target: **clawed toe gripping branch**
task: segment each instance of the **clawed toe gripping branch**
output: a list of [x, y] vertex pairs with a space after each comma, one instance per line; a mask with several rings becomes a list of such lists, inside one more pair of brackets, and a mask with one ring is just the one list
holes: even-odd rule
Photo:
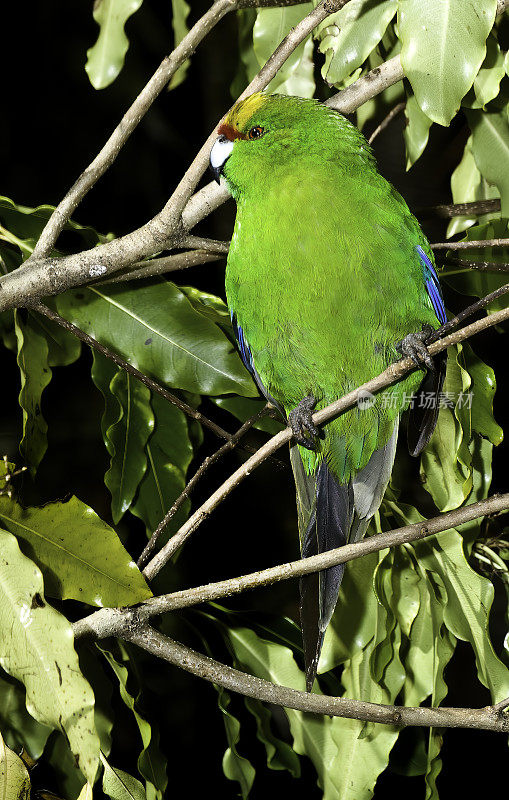
[[[225, 452], [233, 448], [260, 414], [247, 421], [233, 436], [170, 393], [41, 303], [40, 299], [95, 280], [100, 265], [101, 280], [130, 280], [217, 259], [228, 245], [189, 238], [190, 229], [229, 198], [225, 188], [210, 184], [193, 194], [206, 167], [213, 134], [207, 140], [161, 212], [137, 230], [91, 250], [63, 257], [49, 257], [62, 229], [82, 199], [115, 160], [118, 153], [174, 73], [227, 13], [245, 7], [292, 5], [294, 0], [217, 0], [169, 56], [165, 58], [95, 159], [70, 189], [49, 220], [30, 258], [18, 269], [0, 278], [0, 311], [16, 307], [30, 307], [54, 320], [193, 417], [227, 442], [201, 466], [156, 531], [140, 557], [139, 564], [147, 580], [153, 579], [176, 551], [237, 485], [292, 437], [291, 427], [283, 430], [252, 454], [190, 517], [164, 547], [154, 554], [158, 536], [205, 470]], [[509, 493], [443, 514], [435, 519], [393, 531], [313, 557], [209, 585], [154, 598], [133, 609], [103, 609], [73, 624], [76, 638], [118, 636], [163, 659], [209, 681], [257, 699], [299, 710], [402, 726], [412, 725], [475, 728], [509, 733], [508, 700], [483, 709], [395, 707], [306, 693], [273, 684], [218, 663], [160, 634], [147, 623], [155, 615], [317, 571], [375, 551], [413, 541], [473, 519], [509, 509]], [[323, 0], [287, 35], [241, 97], [264, 89], [288, 57], [321, 21], [344, 6], [349, 0]], [[347, 114], [404, 77], [399, 56], [395, 56], [328, 100], [327, 105]], [[489, 302], [509, 290], [508, 284], [462, 312], [425, 340], [430, 357], [509, 318], [507, 308], [450, 333], [466, 316], [485, 307]], [[375, 393], [399, 380], [417, 365], [407, 355], [378, 376], [311, 416], [311, 425], [318, 426], [355, 405], [361, 392]], [[487, 242], [437, 243], [435, 250], [508, 245], [508, 239]], [[168, 249], [192, 247], [188, 252], [147, 259]], [[500, 0], [497, 13], [502, 13], [509, 3]]]

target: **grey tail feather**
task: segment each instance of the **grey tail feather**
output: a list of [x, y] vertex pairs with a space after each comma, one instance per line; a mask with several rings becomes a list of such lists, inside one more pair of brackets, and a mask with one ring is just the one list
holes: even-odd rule
[[[374, 513], [378, 509], [390, 477], [394, 460], [398, 430], [398, 421], [390, 440], [385, 446], [374, 452], [368, 464], [347, 484], [340, 485], [323, 460], [314, 475], [306, 475], [297, 447], [291, 448], [291, 458], [297, 489], [297, 498], [301, 544], [301, 556], [305, 557], [323, 552], [362, 538]], [[302, 577], [300, 581], [301, 604], [300, 610], [306, 672], [306, 689], [310, 692], [315, 681], [324, 635], [336, 605], [345, 565], [337, 565], [328, 569]]]

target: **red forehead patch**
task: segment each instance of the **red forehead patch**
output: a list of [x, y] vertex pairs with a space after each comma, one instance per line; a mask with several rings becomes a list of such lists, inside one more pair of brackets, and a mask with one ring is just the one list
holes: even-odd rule
[[247, 139], [247, 135], [241, 132], [235, 127], [228, 124], [224, 123], [219, 126], [218, 131], [218, 135], [223, 135], [231, 141], [235, 141], [237, 139]]

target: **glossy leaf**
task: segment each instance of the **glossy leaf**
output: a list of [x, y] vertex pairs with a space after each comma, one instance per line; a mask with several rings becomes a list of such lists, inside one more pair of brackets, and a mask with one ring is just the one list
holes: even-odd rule
[[490, 35], [486, 41], [487, 50], [485, 59], [474, 81], [473, 87], [475, 94], [475, 100], [471, 105], [472, 108], [484, 108], [486, 104], [495, 99], [498, 95], [502, 78], [505, 74], [504, 59], [504, 55], [501, 50], [498, 42], [494, 35]]
[[0, 530], [0, 664], [11, 675], [25, 683], [27, 708], [32, 716], [41, 723], [64, 732], [81, 771], [91, 783], [95, 779], [99, 756], [99, 741], [94, 725], [94, 697], [90, 686], [81, 673], [77, 656], [73, 646], [72, 629], [69, 622], [45, 601], [42, 576], [37, 566], [20, 552], [15, 536]]
[[[151, 400], [155, 421], [154, 430], [146, 446], [147, 462], [147, 470], [140, 484], [131, 512], [143, 520], [149, 532], [153, 532], [161, 520], [185, 487], [187, 470], [193, 456], [193, 448], [190, 440], [188, 424], [185, 415], [173, 405], [154, 393]], [[161, 539], [161, 543], [186, 520], [191, 502], [186, 501], [172, 519]]]
[[129, 361], [140, 370], [167, 385], [192, 392], [211, 394], [235, 393], [245, 396], [256, 396], [257, 391], [239, 356], [218, 326], [196, 311], [183, 293], [172, 283], [165, 281], [155, 281], [135, 287], [94, 287], [82, 288], [65, 293], [57, 298], [58, 309], [61, 314]]
[[462, 99], [472, 85], [486, 54], [486, 40], [495, 20], [496, 0], [479, 0], [475, 3], [466, 4], [461, 0], [428, 0], [424, 3], [419, 0], [399, 0], [398, 35], [402, 43], [401, 60], [405, 74], [410, 82], [417, 101], [423, 112], [433, 121], [447, 126], [458, 110]]
[[36, 721], [27, 711], [25, 699], [25, 690], [22, 684], [1, 671], [0, 676], [0, 729], [8, 746], [17, 752], [24, 748], [29, 754], [36, 762], [41, 756], [48, 738], [52, 731], [51, 728]]
[[246, 8], [237, 10], [237, 16], [239, 57], [237, 72], [230, 88], [230, 94], [235, 101], [246, 87], [250, 81], [259, 70], [258, 60], [255, 54], [253, 44], [253, 29], [256, 18], [256, 9], [252, 8]]
[[31, 787], [29, 774], [25, 765], [19, 756], [8, 747], [7, 747], [0, 733], [0, 796], [6, 800], [29, 800]]
[[422, 111], [413, 94], [408, 97], [405, 108], [405, 113], [407, 124], [404, 130], [404, 136], [407, 160], [406, 165], [407, 171], [415, 163], [425, 150], [428, 141], [430, 128], [432, 124], [432, 120]]
[[322, 76], [328, 84], [338, 86], [361, 65], [380, 41], [389, 23], [396, 13], [398, 0], [350, 0], [341, 10], [329, 16], [316, 28], [315, 37], [320, 40], [319, 51], [325, 55], [325, 62], [322, 68]]
[[110, 468], [105, 475], [105, 483], [112, 496], [112, 516], [115, 523], [119, 522], [123, 515], [130, 507], [139, 485], [147, 469], [145, 447], [154, 427], [154, 417], [150, 403], [150, 390], [138, 380], [120, 369], [110, 383], [109, 389], [118, 401], [121, 411], [121, 417], [107, 429], [106, 434], [107, 446], [111, 456]]
[[113, 529], [109, 526], [87, 505], [74, 496], [66, 502], [51, 503], [41, 508], [23, 508], [7, 495], [1, 495], [0, 500], [0, 524], [19, 538], [26, 553], [33, 558], [44, 573], [47, 593], [60, 599], [70, 598], [99, 606], [121, 606], [140, 602], [151, 595], [143, 577]]
[[[313, 8], [311, 2], [302, 4], [277, 8], [263, 8], [257, 10], [257, 15], [253, 30], [253, 40], [254, 52], [258, 61], [259, 67], [263, 66], [283, 39], [295, 25], [299, 23]], [[308, 38], [296, 48], [280, 69], [275, 77], [268, 85], [268, 91], [303, 97], [312, 97], [315, 91], [312, 40]]]
[[[482, 175], [476, 165], [472, 150], [472, 137], [470, 136], [466, 143], [461, 161], [453, 172], [451, 178], [451, 190], [454, 203], [462, 203], [495, 198], [499, 197], [498, 189], [490, 185]], [[456, 216], [449, 223], [446, 236], [449, 238], [476, 223], [485, 221], [493, 216], [498, 216], [498, 213], [494, 215], [472, 216]]]
[[113, 82], [122, 69], [129, 44], [124, 28], [128, 18], [140, 8], [143, 0], [96, 0], [93, 12], [94, 19], [100, 28], [99, 36], [93, 47], [87, 51], [87, 61], [85, 68], [91, 83], [95, 89], [105, 88]]
[[[77, 799], [78, 800], [93, 800], [93, 787], [87, 782], [83, 787]], [[44, 800], [44, 798], [41, 799]]]
[[472, 134], [472, 150], [477, 166], [484, 177], [489, 183], [496, 186], [500, 194], [502, 216], [509, 217], [509, 123], [507, 117], [503, 111], [495, 111], [485, 112], [465, 109], [465, 111]]
[[140, 694], [139, 689], [134, 696], [130, 687], [131, 679], [127, 664], [133, 673], [135, 669], [135, 663], [123, 645], [118, 643], [118, 650], [114, 652], [110, 649], [97, 645], [98, 649], [106, 659], [117, 678], [119, 683], [120, 695], [127, 708], [132, 712], [139, 730], [143, 747], [138, 758], [137, 766], [140, 773], [145, 779], [147, 800], [162, 800], [168, 781], [166, 773], [166, 760], [159, 748], [159, 739], [156, 730], [138, 710]]
[[230, 780], [238, 782], [240, 787], [241, 792], [243, 799], [247, 798], [255, 778], [255, 771], [250, 761], [239, 754], [237, 748], [240, 738], [240, 723], [236, 717], [228, 710], [231, 700], [229, 694], [221, 687], [217, 685], [219, 707], [222, 713], [228, 743], [228, 747], [224, 754], [222, 763], [224, 775]]
[[110, 766], [103, 756], [102, 760], [104, 767], [103, 779], [102, 783], [105, 794], [113, 800], [147, 800], [147, 796], [141, 782], [124, 771]]
[[[184, 0], [171, 0], [172, 6], [172, 25], [174, 36], [174, 48], [179, 44], [188, 32], [187, 20], [190, 12], [190, 5]], [[173, 89], [180, 85], [185, 80], [190, 64], [190, 59], [187, 59], [178, 69], [170, 80], [169, 89]]]
[[31, 467], [33, 471], [37, 468], [47, 449], [47, 424], [42, 414], [41, 404], [43, 392], [51, 380], [51, 371], [48, 361], [49, 350], [46, 340], [34, 326], [29, 315], [22, 311], [17, 310], [14, 315], [17, 344], [17, 362], [20, 370], [21, 386], [19, 401], [22, 410], [23, 426], [23, 435], [20, 444], [20, 452]]

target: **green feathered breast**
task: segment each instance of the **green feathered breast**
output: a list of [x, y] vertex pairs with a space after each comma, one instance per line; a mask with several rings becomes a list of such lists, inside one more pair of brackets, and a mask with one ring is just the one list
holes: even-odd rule
[[[402, 198], [377, 171], [366, 139], [344, 118], [320, 104], [295, 98], [261, 97], [259, 106], [235, 112], [226, 122], [240, 132], [256, 124], [265, 132], [256, 142], [239, 136], [223, 171], [237, 202], [237, 217], [226, 269], [226, 297], [252, 353], [253, 363], [267, 392], [289, 413], [305, 395], [314, 394], [319, 409], [378, 374], [399, 357], [394, 344], [426, 323], [437, 326], [437, 319], [426, 290], [417, 244], [430, 253], [420, 228]], [[323, 456], [340, 483], [346, 483], [366, 465], [374, 451], [387, 444], [398, 418], [422, 379], [422, 373], [413, 373], [405, 380], [377, 395], [375, 403], [365, 410], [351, 409], [326, 426], [317, 453], [299, 448], [306, 470], [311, 473]]]

